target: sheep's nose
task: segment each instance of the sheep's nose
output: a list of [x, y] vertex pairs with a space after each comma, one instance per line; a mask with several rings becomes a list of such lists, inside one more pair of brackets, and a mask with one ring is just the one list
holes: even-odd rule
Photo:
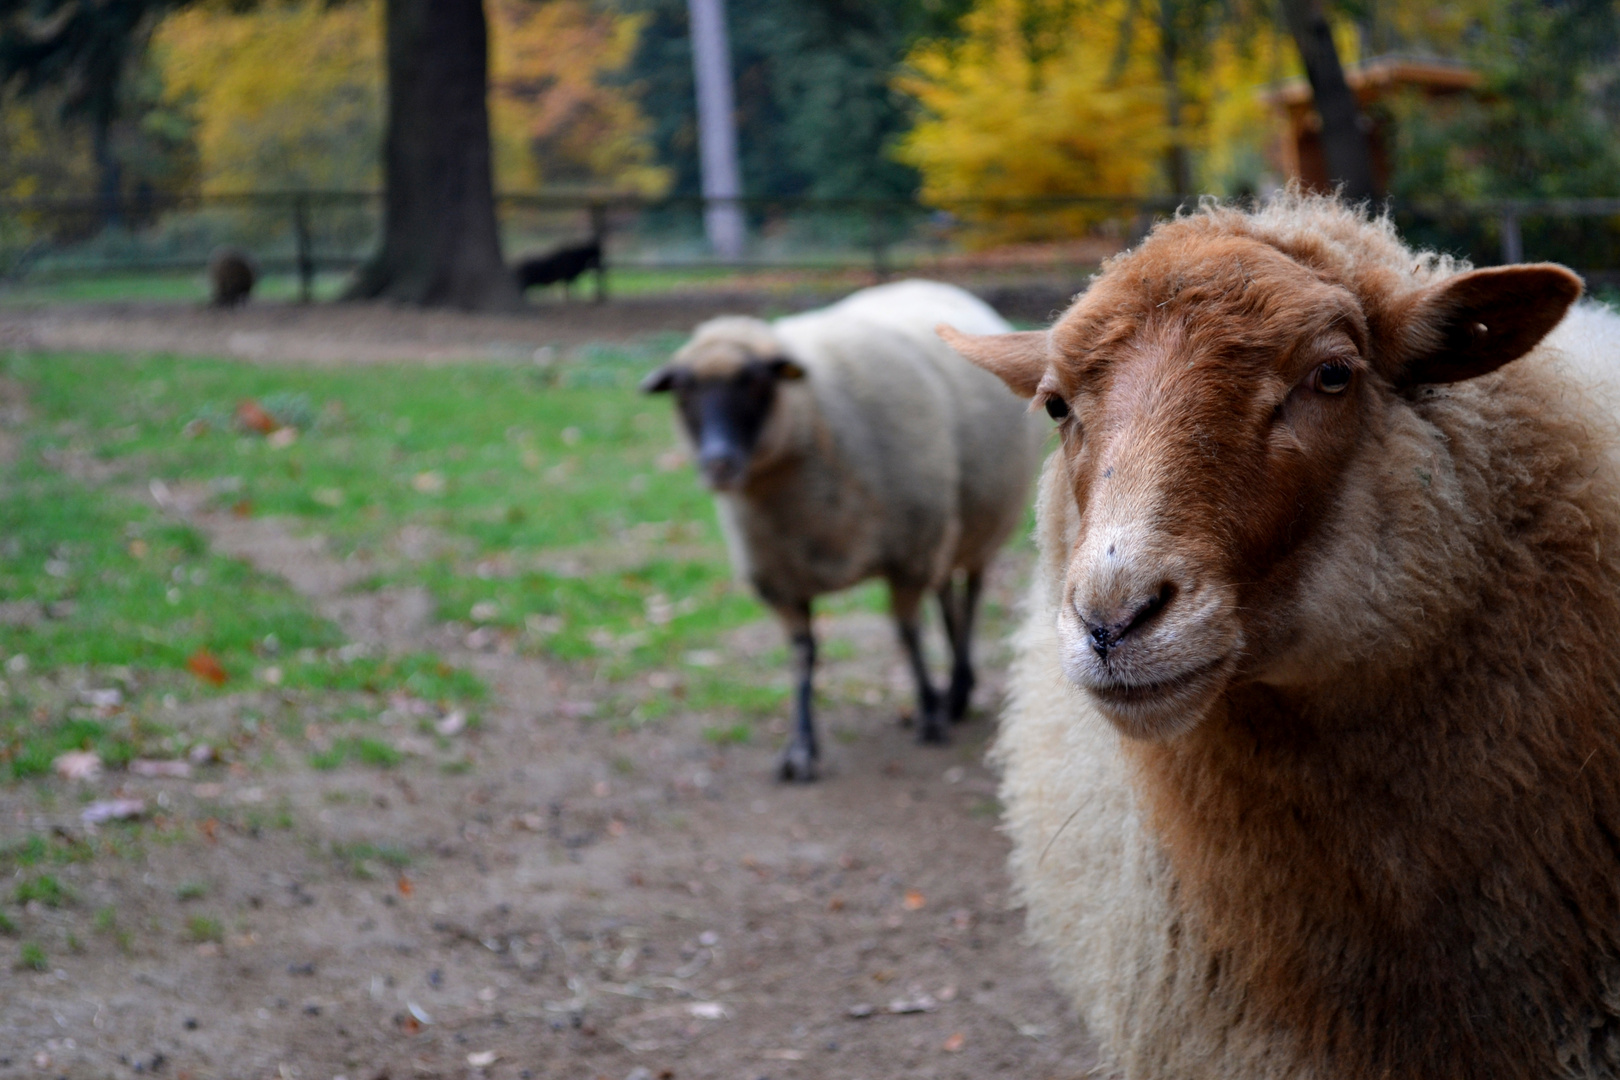
[[1166, 581], [1153, 594], [1104, 610], [1094, 608], [1087, 612], [1080, 611], [1077, 603], [1076, 612], [1087, 632], [1092, 649], [1101, 658], [1106, 658], [1110, 651], [1117, 647], [1130, 635], [1155, 619], [1173, 599], [1175, 587]]
[[705, 446], [700, 451], [698, 459], [699, 466], [710, 485], [717, 488], [724, 488], [738, 481], [743, 471], [743, 461], [730, 447], [719, 447]]

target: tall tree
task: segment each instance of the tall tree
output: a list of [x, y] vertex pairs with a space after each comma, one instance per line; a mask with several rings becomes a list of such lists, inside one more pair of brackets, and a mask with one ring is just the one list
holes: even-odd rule
[[1284, 20], [1301, 56], [1322, 126], [1322, 147], [1331, 178], [1341, 186], [1345, 198], [1355, 201], [1377, 197], [1370, 150], [1355, 96], [1347, 84], [1321, 0], [1281, 0]]
[[[902, 59], [919, 38], [950, 35], [972, 0], [750, 0], [726, 5], [736, 87], [739, 153], [745, 189], [751, 196], [908, 197], [917, 189], [918, 174], [890, 153], [914, 120], [914, 103], [891, 85]], [[646, 23], [626, 80], [641, 91], [642, 106], [652, 123], [660, 158], [674, 169], [674, 192], [689, 195], [700, 192], [700, 173], [687, 0], [609, 0], [616, 8], [644, 16]]]
[[483, 311], [519, 308], [523, 298], [502, 260], [494, 209], [487, 95], [488, 73], [487, 25], [481, 0], [386, 0], [388, 108], [384, 145], [385, 200], [382, 247], [362, 269], [347, 294], [350, 298], [382, 298], [429, 306], [451, 306]]

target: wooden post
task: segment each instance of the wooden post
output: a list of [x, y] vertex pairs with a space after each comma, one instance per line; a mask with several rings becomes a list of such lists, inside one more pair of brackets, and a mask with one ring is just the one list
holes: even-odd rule
[[1499, 220], [1501, 235], [1501, 255], [1503, 264], [1516, 264], [1524, 261], [1523, 247], [1519, 216], [1512, 210], [1502, 213]]
[[606, 252], [605, 248], [607, 236], [606, 207], [600, 202], [592, 202], [589, 207], [592, 241], [596, 245], [599, 255], [594, 271], [594, 280], [595, 290], [594, 303], [603, 303], [607, 297], [606, 270]]
[[314, 263], [312, 257], [306, 193], [299, 193], [294, 200], [294, 232], [296, 251], [296, 264], [299, 281], [299, 290], [300, 302], [306, 304], [312, 302], [313, 294]]

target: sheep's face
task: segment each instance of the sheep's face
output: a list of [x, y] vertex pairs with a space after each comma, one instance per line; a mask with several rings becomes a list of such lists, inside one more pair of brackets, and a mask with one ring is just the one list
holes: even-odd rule
[[1078, 521], [1061, 588], [1058, 621], [1065, 672], [1126, 735], [1169, 738], [1197, 724], [1236, 682], [1308, 680], [1319, 658], [1301, 656], [1302, 620], [1322, 613], [1298, 599], [1315, 561], [1335, 557], [1328, 538], [1348, 485], [1376, 482], [1380, 434], [1413, 383], [1454, 381], [1494, 369], [1533, 347], [1579, 292], [1579, 280], [1560, 268], [1524, 267], [1462, 275], [1375, 306], [1357, 297], [1365, 283], [1339, 281], [1254, 238], [1224, 235], [1175, 245], [1172, 225], [1135, 253], [1115, 262], [1049, 332], [973, 338], [945, 333], [946, 340], [1054, 416]]
[[642, 382], [644, 392], [673, 392], [681, 421], [694, 448], [700, 473], [711, 490], [726, 491], [742, 489], [758, 462], [761, 440], [777, 400], [779, 382], [802, 379], [805, 371], [795, 362], [770, 350], [759, 356], [742, 343], [727, 341], [718, 344], [699, 339]]

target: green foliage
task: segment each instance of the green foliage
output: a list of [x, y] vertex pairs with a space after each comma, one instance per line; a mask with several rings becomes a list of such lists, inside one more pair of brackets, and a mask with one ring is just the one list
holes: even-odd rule
[[[907, 197], [916, 189], [916, 173], [891, 159], [889, 148], [911, 123], [910, 103], [888, 87], [897, 65], [915, 40], [949, 33], [968, 4], [962, 0], [808, 0], [757, 0], [753, 3], [728, 5], [727, 15], [736, 84], [741, 165], [744, 187], [750, 194], [831, 197]], [[652, 120], [660, 158], [675, 170], [675, 192], [689, 195], [699, 190], [693, 78], [685, 0], [620, 0], [621, 6], [648, 17], [627, 78], [640, 89], [643, 108]]]
[[224, 936], [223, 924], [216, 918], [204, 915], [193, 915], [186, 920], [186, 927], [187, 933], [191, 940], [198, 943], [217, 943], [222, 941]]
[[1617, 27], [1612, 4], [1591, 0], [1549, 5], [1528, 0], [1499, 0], [1481, 10], [1463, 52], [1485, 72], [1486, 82], [1479, 97], [1439, 106], [1412, 98], [1395, 104], [1397, 138], [1394, 193], [1398, 199], [1429, 200], [1500, 198], [1599, 197], [1620, 194], [1620, 142], [1615, 135], [1620, 119], [1620, 83], [1616, 79]]

